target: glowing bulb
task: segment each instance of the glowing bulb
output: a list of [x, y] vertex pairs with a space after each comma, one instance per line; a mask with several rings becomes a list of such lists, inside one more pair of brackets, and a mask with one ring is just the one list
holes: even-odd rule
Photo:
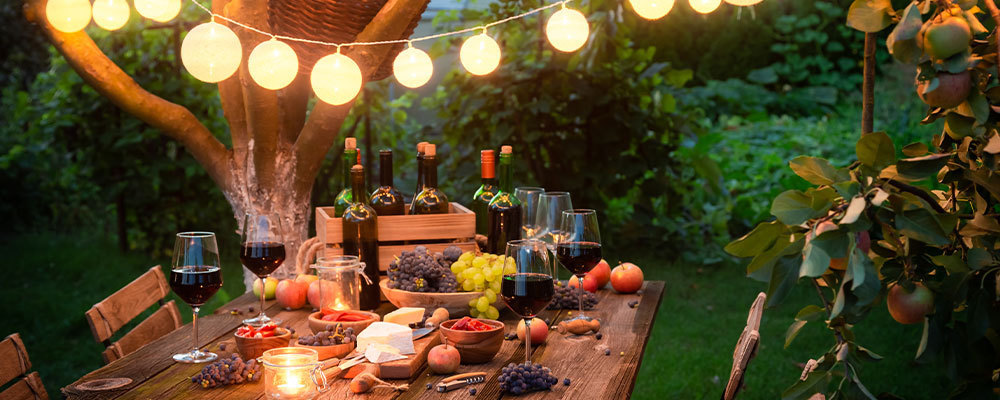
[[134, 5], [139, 14], [147, 18], [160, 22], [167, 22], [177, 16], [181, 8], [181, 0], [135, 0]]
[[725, 0], [725, 2], [736, 6], [752, 6], [760, 3], [764, 0]]
[[644, 19], [655, 20], [662, 18], [671, 10], [674, 5], [675, 0], [629, 0], [629, 3], [637, 14]]
[[242, 47], [235, 33], [226, 26], [213, 22], [208, 22], [194, 27], [184, 38], [181, 47], [181, 55], [182, 63], [189, 73], [199, 80], [210, 83], [219, 82], [231, 76], [239, 67], [242, 59]]
[[127, 23], [130, 15], [130, 8], [126, 0], [96, 0], [93, 5], [93, 18], [95, 23], [103, 29], [111, 31], [119, 29]]
[[460, 50], [460, 59], [463, 66], [467, 71], [474, 75], [485, 75], [493, 71], [498, 67], [500, 59], [500, 49], [496, 41], [484, 33], [471, 37], [464, 42]]
[[393, 63], [393, 73], [399, 83], [409, 88], [417, 88], [427, 83], [431, 77], [433, 72], [433, 66], [432, 61], [427, 53], [417, 48], [409, 47], [398, 54]]
[[56, 29], [62, 32], [70, 33], [79, 31], [85, 28], [89, 23], [91, 19], [91, 3], [87, 0], [47, 0], [45, 12], [48, 22]]
[[283, 88], [290, 84], [297, 75], [299, 66], [297, 56], [292, 48], [287, 43], [272, 39], [261, 43], [254, 48], [248, 58], [248, 69], [252, 78], [257, 84], [266, 89], [275, 90]]
[[572, 52], [582, 47], [586, 42], [589, 35], [589, 26], [585, 16], [580, 12], [573, 9], [563, 8], [552, 15], [549, 19], [546, 25], [546, 35], [550, 43], [558, 50], [565, 52]]
[[338, 52], [321, 58], [314, 65], [310, 78], [312, 88], [320, 100], [333, 105], [342, 105], [354, 99], [360, 91], [362, 84], [362, 76], [360, 68], [352, 59]]
[[720, 5], [723, 0], [689, 0], [691, 6], [695, 11], [700, 13], [705, 14], [709, 13], [717, 9]]

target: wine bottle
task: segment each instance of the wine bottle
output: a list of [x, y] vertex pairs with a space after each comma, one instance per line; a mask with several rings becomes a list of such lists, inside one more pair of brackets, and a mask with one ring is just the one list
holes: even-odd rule
[[476, 215], [476, 233], [484, 235], [488, 234], [489, 224], [488, 208], [490, 202], [496, 194], [498, 190], [495, 173], [495, 154], [494, 150], [481, 150], [481, 172], [482, 184], [475, 193], [471, 203], [472, 210]]
[[449, 202], [447, 197], [441, 190], [437, 188], [437, 174], [436, 147], [432, 144], [426, 144], [424, 147], [423, 163], [424, 167], [424, 184], [423, 189], [414, 200], [411, 207], [411, 214], [439, 214], [448, 213], [449, 207]]
[[[342, 218], [343, 248], [344, 254], [358, 256], [360, 261], [365, 264], [364, 273], [369, 279], [361, 279], [360, 308], [364, 310], [373, 310], [380, 306], [379, 273], [379, 245], [378, 240], [377, 217], [375, 210], [366, 203], [367, 196], [360, 195], [353, 198], [357, 199], [346, 209]], [[364, 169], [361, 165], [354, 165], [350, 172], [353, 193], [363, 194], [365, 185]]]
[[351, 172], [351, 167], [357, 163], [358, 155], [356, 144], [356, 139], [352, 137], [345, 138], [345, 148], [342, 160], [343, 166], [343, 182], [342, 189], [335, 198], [335, 217], [339, 217], [343, 216], [344, 212], [352, 203]]
[[520, 200], [514, 195], [513, 182], [512, 146], [506, 145], [502, 146], [499, 163], [500, 177], [500, 190], [490, 202], [488, 211], [489, 223], [487, 246], [487, 252], [491, 254], [505, 254], [507, 242], [513, 240], [521, 239], [522, 208]]
[[393, 185], [392, 151], [387, 149], [380, 151], [380, 186], [370, 195], [370, 204], [378, 216], [387, 215], [404, 215], [405, 204], [402, 195]]
[[415, 191], [413, 197], [411, 201], [411, 210], [412, 208], [412, 201], [414, 201], [423, 189], [424, 181], [424, 169], [423, 164], [425, 147], [429, 142], [421, 142], [417, 144], [417, 155], [416, 159], [417, 167], [417, 175]]

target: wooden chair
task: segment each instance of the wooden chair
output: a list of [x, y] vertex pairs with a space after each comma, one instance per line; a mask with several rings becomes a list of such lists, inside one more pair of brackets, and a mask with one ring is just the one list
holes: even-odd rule
[[0, 342], [0, 388], [15, 379], [19, 379], [0, 393], [0, 400], [27, 400], [31, 399], [48, 400], [48, 395], [37, 372], [28, 373], [31, 365], [26, 349], [18, 333], [13, 333]]
[[[106, 364], [118, 359], [148, 343], [182, 326], [180, 314], [174, 301], [163, 302], [163, 298], [167, 296], [170, 290], [160, 266], [156, 265], [138, 278], [102, 301], [96, 304], [85, 313], [95, 339], [107, 347], [101, 354]], [[124, 325], [155, 303], [161, 306], [151, 315], [115, 342], [110, 341], [111, 337]]]
[[747, 324], [739, 338], [733, 356], [733, 363], [730, 377], [722, 397], [723, 400], [733, 400], [742, 388], [744, 375], [747, 369], [750, 360], [756, 356], [760, 339], [759, 329], [765, 302], [767, 297], [765, 293], [760, 292], [752, 305], [748, 317]]

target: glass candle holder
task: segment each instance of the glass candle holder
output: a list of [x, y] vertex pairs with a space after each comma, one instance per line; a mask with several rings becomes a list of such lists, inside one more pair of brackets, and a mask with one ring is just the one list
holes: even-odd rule
[[299, 347], [283, 347], [265, 351], [260, 359], [264, 370], [264, 385], [265, 397], [269, 399], [294, 399], [299, 400], [314, 399], [322, 393], [327, 391], [329, 387], [318, 360], [318, 354], [315, 350]]
[[317, 272], [319, 279], [321, 309], [346, 310], [356, 310], [360, 308], [360, 280], [363, 273], [364, 263], [360, 262], [358, 256], [345, 255], [341, 256], [319, 257], [314, 267]]

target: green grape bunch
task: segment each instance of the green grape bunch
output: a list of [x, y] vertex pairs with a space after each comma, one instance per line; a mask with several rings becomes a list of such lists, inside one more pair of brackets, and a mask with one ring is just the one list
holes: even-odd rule
[[470, 292], [482, 292], [482, 296], [469, 300], [470, 316], [477, 318], [494, 319], [499, 319], [499, 311], [495, 304], [498, 300], [502, 275], [516, 272], [513, 263], [507, 262], [506, 256], [483, 253], [478, 254], [470, 251], [462, 254], [450, 267], [456, 278], [459, 291]]

